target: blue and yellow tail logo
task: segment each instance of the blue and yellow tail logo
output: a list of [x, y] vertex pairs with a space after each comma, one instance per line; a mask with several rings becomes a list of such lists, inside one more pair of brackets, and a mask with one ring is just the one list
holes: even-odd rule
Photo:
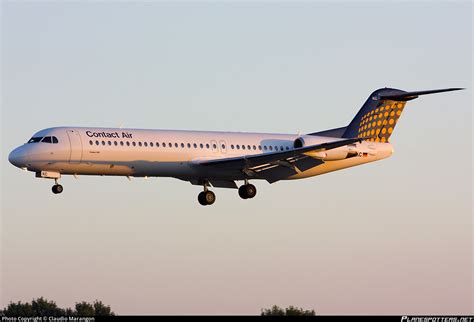
[[398, 102], [389, 100], [387, 101], [383, 101], [382, 105], [363, 115], [359, 123], [358, 132], [357, 137], [369, 137], [368, 141], [383, 142], [387, 142], [394, 129], [397, 122], [405, 106], [406, 102]]
[[398, 99], [398, 97], [406, 92], [400, 90], [388, 88], [383, 88], [372, 93], [348, 126], [343, 136], [347, 138], [368, 138], [367, 141], [380, 142], [387, 142], [392, 134], [405, 106], [406, 102], [410, 98], [404, 98]]

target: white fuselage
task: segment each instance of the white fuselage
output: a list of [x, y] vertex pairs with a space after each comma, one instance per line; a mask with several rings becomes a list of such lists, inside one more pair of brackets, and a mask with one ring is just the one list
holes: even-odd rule
[[[105, 128], [59, 127], [42, 130], [35, 134], [32, 138], [57, 137], [57, 143], [38, 142], [25, 144], [12, 151], [9, 158], [14, 165], [34, 172], [49, 171], [62, 174], [127, 176], [144, 177], [173, 177], [189, 181], [202, 179], [241, 180], [249, 178], [242, 172], [210, 169], [199, 165], [199, 161], [228, 158], [284, 151], [293, 149], [295, 140], [301, 138], [309, 145], [342, 140], [338, 138], [309, 135], [218, 132]], [[295, 179], [309, 177], [386, 158], [393, 153], [392, 147], [389, 143], [371, 142], [364, 141], [328, 151], [327, 155], [323, 153], [308, 155], [324, 160], [323, 164], [298, 173], [286, 179]], [[339, 155], [347, 155], [350, 151], [352, 157], [339, 157]]]

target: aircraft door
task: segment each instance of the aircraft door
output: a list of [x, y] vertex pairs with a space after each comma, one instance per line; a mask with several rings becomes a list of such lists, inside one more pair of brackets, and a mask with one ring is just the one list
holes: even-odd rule
[[69, 162], [72, 163], [80, 163], [82, 159], [82, 143], [79, 132], [75, 130], [67, 130], [67, 134], [69, 139], [70, 145], [70, 158]]

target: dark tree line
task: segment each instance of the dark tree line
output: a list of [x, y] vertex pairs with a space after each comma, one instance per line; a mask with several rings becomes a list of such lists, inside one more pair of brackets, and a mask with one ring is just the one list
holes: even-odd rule
[[[56, 303], [40, 297], [29, 302], [23, 303], [19, 301], [15, 303], [10, 302], [7, 307], [0, 311], [0, 316], [15, 317], [56, 316], [54, 317], [65, 316], [89, 317], [92, 316], [114, 316], [115, 314], [110, 307], [97, 300], [91, 303], [84, 301], [76, 303], [74, 308], [59, 308]], [[285, 308], [281, 308], [275, 305], [270, 308], [261, 310], [261, 316], [314, 316], [316, 315], [314, 310], [306, 310], [292, 306]]]
[[45, 316], [76, 316], [80, 317], [91, 316], [109, 316], [116, 315], [111, 310], [110, 306], [107, 306], [100, 301], [97, 300], [91, 303], [84, 301], [76, 303], [74, 309], [70, 308], [59, 308], [54, 301], [48, 301], [42, 297], [32, 300], [32, 302], [23, 303], [19, 301], [16, 303], [10, 302], [7, 307], [0, 311], [0, 316], [15, 317], [22, 316], [22, 317]]
[[299, 308], [292, 306], [290, 306], [284, 309], [275, 305], [269, 309], [262, 309], [261, 314], [263, 316], [315, 316], [316, 314], [314, 310], [304, 310], [303, 308]]

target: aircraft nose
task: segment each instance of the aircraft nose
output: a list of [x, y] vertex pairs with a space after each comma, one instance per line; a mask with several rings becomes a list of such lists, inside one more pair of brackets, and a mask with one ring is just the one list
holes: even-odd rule
[[9, 155], [8, 159], [10, 163], [17, 167], [22, 168], [27, 167], [28, 157], [25, 147], [19, 147], [15, 149], [9, 154]]

